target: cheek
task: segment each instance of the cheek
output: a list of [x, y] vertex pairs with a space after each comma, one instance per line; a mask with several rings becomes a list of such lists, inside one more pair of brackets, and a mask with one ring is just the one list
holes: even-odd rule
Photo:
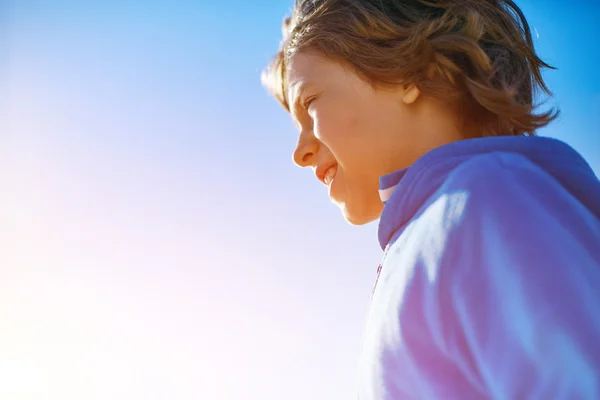
[[353, 147], [356, 147], [357, 139], [360, 135], [361, 129], [361, 122], [360, 116], [345, 109], [343, 103], [335, 107], [324, 107], [316, 113], [314, 123], [314, 132], [316, 137], [328, 147], [339, 161], [351, 155]]

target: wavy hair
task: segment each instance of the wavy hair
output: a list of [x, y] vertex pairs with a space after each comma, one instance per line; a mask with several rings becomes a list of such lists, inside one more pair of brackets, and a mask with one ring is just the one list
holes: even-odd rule
[[286, 69], [291, 56], [300, 51], [313, 51], [348, 65], [365, 80], [376, 86], [416, 84], [422, 93], [433, 96], [456, 107], [462, 119], [472, 128], [473, 136], [516, 135], [535, 135], [535, 130], [546, 125], [558, 116], [557, 108], [536, 114], [535, 95], [540, 91], [552, 95], [541, 75], [542, 68], [553, 68], [539, 58], [535, 51], [528, 22], [519, 7], [511, 0], [296, 0], [292, 14], [283, 21], [283, 38], [278, 52], [262, 74], [262, 83], [288, 112]]

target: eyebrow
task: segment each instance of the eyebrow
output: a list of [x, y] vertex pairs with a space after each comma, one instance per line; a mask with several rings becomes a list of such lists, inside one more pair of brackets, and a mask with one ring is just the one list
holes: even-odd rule
[[293, 104], [290, 104], [290, 112], [295, 119], [295, 111], [301, 108], [300, 100], [304, 92], [309, 88], [313, 86], [313, 83], [308, 81], [300, 81], [289, 87], [292, 88], [292, 87], [296, 88], [295, 90], [295, 95]]

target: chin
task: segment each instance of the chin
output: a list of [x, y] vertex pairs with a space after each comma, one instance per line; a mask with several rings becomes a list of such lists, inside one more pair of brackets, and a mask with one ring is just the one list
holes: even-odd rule
[[352, 210], [347, 207], [342, 207], [342, 213], [346, 221], [350, 224], [354, 226], [361, 226], [377, 220], [380, 216], [383, 206], [381, 203], [379, 207], [369, 207], [368, 209], [356, 210]]

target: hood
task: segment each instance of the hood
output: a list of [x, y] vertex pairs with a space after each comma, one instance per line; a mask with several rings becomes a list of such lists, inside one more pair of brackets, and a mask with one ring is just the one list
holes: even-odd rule
[[378, 238], [382, 249], [386, 248], [395, 233], [408, 223], [426, 201], [440, 186], [452, 171], [472, 157], [499, 152], [520, 154], [543, 169], [595, 216], [600, 220], [600, 184], [593, 171], [581, 155], [564, 142], [552, 138], [529, 136], [501, 136], [481, 138], [466, 139], [441, 146], [423, 155], [411, 167], [380, 177], [380, 196], [385, 205], [379, 221]]

